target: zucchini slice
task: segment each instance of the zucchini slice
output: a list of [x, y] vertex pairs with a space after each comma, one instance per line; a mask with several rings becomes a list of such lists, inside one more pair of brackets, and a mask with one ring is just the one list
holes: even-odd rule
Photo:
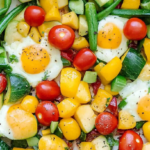
[[5, 69], [8, 67], [8, 63], [6, 51], [1, 47], [0, 48], [0, 70]]
[[4, 98], [4, 104], [8, 104], [15, 103], [19, 101], [25, 97], [26, 95], [30, 93], [30, 85], [28, 81], [22, 76], [18, 74], [9, 74], [5, 77], [7, 77], [7, 92]]
[[122, 69], [120, 74], [132, 80], [135, 80], [139, 75], [143, 68], [146, 63], [146, 62], [143, 57], [142, 55], [132, 48], [130, 48], [122, 63]]
[[0, 96], [0, 110], [2, 108], [4, 101], [4, 93], [1, 93]]

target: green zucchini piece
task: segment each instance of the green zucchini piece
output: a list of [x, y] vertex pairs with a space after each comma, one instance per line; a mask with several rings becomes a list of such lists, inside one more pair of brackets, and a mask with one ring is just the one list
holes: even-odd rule
[[2, 108], [4, 101], [4, 93], [1, 93], [0, 96], [0, 110]]
[[63, 138], [63, 134], [60, 128], [58, 126], [54, 133], [56, 135], [61, 138]]
[[3, 140], [0, 139], [0, 150], [11, 150], [10, 146], [6, 144]]
[[50, 130], [52, 134], [53, 134], [58, 127], [58, 122], [56, 122], [52, 121], [50, 125]]
[[83, 81], [88, 83], [92, 83], [96, 82], [97, 78], [97, 72], [91, 71], [86, 71], [84, 77], [83, 76]]
[[111, 83], [111, 91], [118, 92], [119, 92], [125, 87], [127, 83], [126, 78], [120, 75], [118, 75]]
[[85, 15], [79, 15], [79, 34], [80, 36], [84, 36], [88, 34], [88, 26], [87, 22], [86, 17]]
[[38, 146], [39, 140], [37, 137], [33, 137], [26, 139], [29, 147]]
[[126, 98], [124, 99], [119, 103], [118, 107], [121, 109], [127, 105]]
[[97, 4], [101, 7], [106, 4], [109, 0], [95, 0]]
[[83, 0], [70, 0], [69, 2], [69, 6], [70, 10], [74, 11], [76, 14], [84, 14], [84, 4]]
[[8, 67], [8, 63], [6, 51], [5, 52], [4, 48], [0, 47], [0, 69], [6, 69]]
[[147, 37], [150, 38], [150, 25], [147, 25]]
[[81, 130], [80, 141], [82, 142], [86, 140], [86, 133], [85, 133], [82, 131]]
[[144, 9], [150, 10], [150, 1], [148, 0], [142, 0], [141, 3], [141, 8]]
[[22, 3], [25, 3], [33, 0], [18, 0]]
[[89, 38], [90, 48], [92, 51], [96, 51], [97, 49], [97, 39], [98, 29], [97, 14], [95, 4], [91, 2], [87, 2], [89, 3], [86, 3], [85, 8], [85, 13], [88, 24], [88, 32]]
[[7, 77], [7, 92], [4, 98], [4, 104], [10, 104], [15, 103], [19, 101], [24, 98], [24, 97], [30, 93], [30, 85], [28, 81], [22, 76], [18, 74], [9, 74], [5, 77]]
[[138, 79], [137, 78], [142, 70], [143, 68], [146, 63], [146, 61], [144, 59], [142, 55], [132, 48], [130, 48], [122, 63], [122, 69], [120, 74], [132, 80]]
[[68, 60], [62, 57], [61, 58], [63, 65], [64, 66], [71, 66], [71, 62]]
[[140, 40], [138, 44], [137, 51], [140, 52], [141, 52], [141, 50], [143, 46], [145, 38], [141, 40]]

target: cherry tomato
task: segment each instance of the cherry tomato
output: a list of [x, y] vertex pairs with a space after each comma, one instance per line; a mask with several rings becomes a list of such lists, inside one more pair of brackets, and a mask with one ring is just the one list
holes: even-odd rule
[[107, 135], [113, 132], [114, 130], [117, 126], [118, 122], [115, 116], [110, 113], [106, 112], [102, 112], [104, 113], [100, 113], [97, 117], [95, 123], [96, 128], [100, 134], [101, 133], [103, 135]]
[[39, 99], [44, 101], [45, 100], [50, 100], [52, 101], [56, 99], [60, 94], [60, 89], [56, 82], [54, 81], [43, 81], [37, 85], [36, 88], [36, 94]]
[[97, 59], [97, 58], [93, 52], [89, 49], [87, 48], [83, 48], [85, 49], [81, 49], [77, 54], [74, 59], [73, 63], [74, 67], [75, 67], [80, 71], [85, 71], [87, 70], [94, 65]]
[[118, 116], [118, 111], [117, 98], [115, 97], [114, 96], [110, 103], [108, 107], [108, 108], [110, 111], [114, 116]]
[[46, 15], [45, 11], [40, 7], [36, 6], [29, 6], [26, 10], [24, 14], [25, 21], [31, 26], [36, 27], [42, 25], [45, 19], [45, 15]]
[[73, 28], [72, 30], [69, 26], [61, 25], [56, 25], [58, 26], [54, 26], [50, 31], [48, 36], [48, 40], [51, 45], [59, 49], [60, 50], [68, 50], [73, 44], [75, 38], [75, 34], [73, 30]]
[[140, 19], [136, 18], [132, 18], [128, 20], [125, 25], [123, 30], [126, 37], [130, 40], [139, 40], [143, 39], [146, 35], [147, 33], [147, 29], [146, 24]]
[[4, 74], [0, 74], [0, 93], [2, 93], [5, 89], [7, 85], [7, 80]]
[[59, 113], [57, 108], [55, 104], [49, 101], [42, 101], [44, 102], [40, 102], [38, 105], [36, 109], [36, 112], [35, 113], [37, 118], [39, 122], [40, 123], [45, 126], [49, 126], [52, 120], [53, 121], [58, 121], [59, 117]]
[[142, 150], [143, 144], [142, 138], [135, 132], [131, 130], [129, 130], [125, 132], [122, 136], [119, 141], [119, 150]]

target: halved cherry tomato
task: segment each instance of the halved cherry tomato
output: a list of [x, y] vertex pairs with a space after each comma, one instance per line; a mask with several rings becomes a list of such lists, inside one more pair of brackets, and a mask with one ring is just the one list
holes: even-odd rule
[[97, 58], [93, 52], [89, 49], [88, 48], [84, 48], [80, 50], [75, 57], [73, 63], [74, 67], [76, 67], [79, 71], [83, 71], [87, 70], [94, 65], [97, 59]]
[[146, 35], [147, 33], [147, 29], [146, 24], [140, 19], [136, 18], [132, 18], [128, 20], [125, 25], [123, 30], [126, 37], [130, 40], [139, 40], [143, 39]]
[[75, 38], [75, 34], [73, 30], [73, 29], [68, 26], [64, 25], [56, 25], [58, 26], [54, 26], [50, 31], [48, 36], [48, 40], [51, 45], [59, 49], [60, 50], [68, 50], [73, 44]]
[[114, 130], [117, 126], [118, 122], [115, 116], [110, 113], [106, 112], [102, 112], [104, 113], [100, 113], [97, 117], [95, 123], [96, 128], [100, 134], [101, 133], [103, 135], [107, 135], [113, 132]]
[[4, 74], [0, 74], [0, 93], [2, 93], [5, 89], [7, 85], [7, 80], [5, 75]]
[[40, 102], [37, 107], [36, 110], [36, 116], [40, 124], [41, 123], [42, 125], [49, 126], [51, 122], [52, 121], [58, 121], [59, 117], [59, 113], [57, 108], [55, 104], [49, 101], [42, 101], [44, 102]]
[[99, 88], [101, 84], [101, 81], [99, 81], [98, 78], [96, 82], [91, 84], [91, 85], [93, 89], [93, 93], [96, 95]]
[[119, 141], [119, 150], [142, 150], [143, 144], [142, 138], [135, 132], [131, 130], [129, 130], [125, 132], [122, 136]]
[[114, 96], [110, 103], [108, 107], [108, 108], [110, 111], [114, 116], [118, 116], [118, 111], [117, 98], [115, 97]]
[[26, 10], [24, 14], [25, 21], [31, 26], [36, 27], [42, 25], [45, 19], [45, 15], [46, 15], [45, 11], [40, 7], [36, 6], [29, 6]]
[[60, 88], [55, 81], [43, 81], [37, 85], [36, 88], [36, 94], [39, 99], [44, 101], [45, 100], [50, 100], [52, 101], [56, 99], [60, 94]]

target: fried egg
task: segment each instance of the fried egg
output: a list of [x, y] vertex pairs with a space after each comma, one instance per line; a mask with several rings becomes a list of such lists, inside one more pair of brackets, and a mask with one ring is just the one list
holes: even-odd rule
[[13, 55], [17, 56], [18, 62], [9, 63], [12, 68], [12, 73], [17, 73], [22, 75], [29, 81], [30, 85], [34, 87], [41, 81], [45, 74], [46, 73], [48, 78], [46, 79], [51, 80], [52, 80], [57, 77], [63, 67], [63, 65], [61, 59], [60, 51], [49, 44], [47, 40], [47, 36], [43, 37], [40, 44], [35, 43], [29, 36], [25, 38], [21, 42], [17, 41], [13, 42], [11, 45], [9, 45], [7, 43], [4, 45], [5, 49], [8, 53], [9, 57]]
[[123, 29], [124, 25], [128, 19], [123, 18], [116, 16], [109, 16], [99, 22], [98, 29], [97, 52], [95, 53], [98, 58], [103, 61], [108, 62], [115, 57], [115, 56], [120, 57], [126, 52], [128, 48], [127, 43], [128, 39], [125, 36], [123, 32]]
[[3, 105], [3, 106], [0, 111], [0, 134], [1, 136], [6, 137], [13, 140], [17, 140], [26, 139], [33, 136], [37, 133], [37, 121], [34, 115], [30, 113], [25, 111], [21, 108], [20, 104], [17, 104], [13, 105]]
[[128, 83], [123, 90], [119, 93], [122, 97], [127, 103], [123, 109], [123, 110], [127, 110], [130, 114], [134, 116], [134, 117], [137, 122], [139, 121], [148, 120], [150, 115], [150, 95], [148, 94], [148, 90], [150, 86], [150, 82], [148, 81], [143, 81], [139, 79], [138, 79], [131, 83]]

